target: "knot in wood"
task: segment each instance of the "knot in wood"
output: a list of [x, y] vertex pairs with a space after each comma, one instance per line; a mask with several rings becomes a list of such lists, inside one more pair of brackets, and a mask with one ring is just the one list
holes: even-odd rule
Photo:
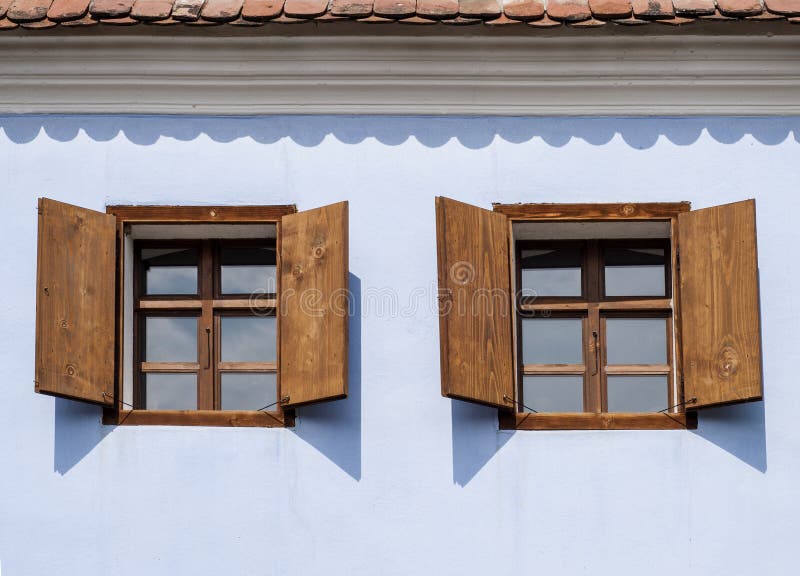
[[319, 259], [323, 257], [325, 253], [325, 247], [321, 245], [318, 245], [313, 248], [312, 254], [315, 259]]
[[65, 368], [66, 375], [70, 376], [71, 377], [75, 375], [76, 371], [75, 367], [71, 364], [67, 364]]
[[621, 207], [619, 211], [622, 216], [626, 216], [627, 217], [631, 216], [635, 213], [636, 209], [632, 204], [626, 204]]
[[62, 319], [59, 324], [62, 329], [66, 329], [68, 326], [68, 322], [64, 319]]
[[217, 213], [216, 210], [212, 209], [209, 212], [210, 216], [212, 217], [216, 217]]
[[738, 352], [732, 346], [725, 346], [718, 352], [716, 361], [717, 367], [717, 371], [719, 378], [724, 379], [732, 378], [738, 371], [740, 361]]
[[304, 272], [302, 266], [298, 264], [297, 264], [293, 266], [292, 271], [292, 276], [296, 279], [302, 279]]

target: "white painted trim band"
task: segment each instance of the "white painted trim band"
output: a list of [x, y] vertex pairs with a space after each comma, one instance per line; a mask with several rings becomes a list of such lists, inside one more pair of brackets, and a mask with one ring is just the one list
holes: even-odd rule
[[800, 115], [800, 36], [471, 37], [333, 36], [273, 37], [188, 37], [138, 36], [46, 37], [0, 37], [0, 113], [222, 114], [227, 115], [276, 114], [608, 115]]

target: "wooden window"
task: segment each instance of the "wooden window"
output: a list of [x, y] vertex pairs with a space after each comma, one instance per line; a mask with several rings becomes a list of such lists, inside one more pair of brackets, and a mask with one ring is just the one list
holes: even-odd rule
[[[517, 429], [683, 428], [696, 426], [696, 410], [715, 405], [761, 399], [760, 346], [755, 238], [755, 207], [752, 201], [694, 211], [685, 203], [564, 205], [554, 204], [495, 205], [493, 212], [438, 197], [437, 206], [443, 395], [499, 407], [501, 427]], [[505, 308], [495, 305], [490, 316], [483, 309], [456, 306], [482, 292], [500, 292], [507, 287], [506, 304], [511, 314], [497, 314]], [[459, 278], [458, 270], [470, 272]]]
[[[154, 207], [112, 206], [103, 214], [41, 198], [40, 203], [37, 314], [36, 391], [105, 405], [104, 422], [119, 424], [266, 426], [293, 425], [295, 406], [347, 397], [347, 202], [297, 214], [293, 206], [201, 207]], [[306, 290], [313, 292], [314, 314], [297, 303], [308, 301]], [[133, 239], [137, 233], [149, 239]]]

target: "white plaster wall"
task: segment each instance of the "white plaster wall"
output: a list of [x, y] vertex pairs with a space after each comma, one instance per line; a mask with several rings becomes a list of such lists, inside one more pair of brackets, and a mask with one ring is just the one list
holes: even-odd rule
[[[800, 118], [566, 119], [271, 117], [254, 118], [52, 117], [0, 117], [0, 272], [0, 563], [3, 575], [344, 574], [631, 574], [780, 575], [793, 573], [800, 514], [800, 427], [797, 423], [800, 301], [800, 280], [795, 249], [800, 241]], [[438, 320], [433, 308], [436, 271], [434, 196], [440, 194], [487, 207], [493, 202], [691, 201], [698, 207], [757, 197], [766, 402], [703, 412], [697, 431], [499, 432], [493, 410], [444, 399], [439, 395]], [[301, 409], [295, 430], [101, 426], [99, 408], [33, 394], [36, 236], [36, 197], [45, 196], [100, 210], [108, 203], [208, 204], [295, 203], [302, 209], [349, 199], [351, 285], [362, 304], [351, 330], [351, 396], [346, 401]], [[391, 289], [398, 295], [398, 313], [377, 309], [375, 296]]]

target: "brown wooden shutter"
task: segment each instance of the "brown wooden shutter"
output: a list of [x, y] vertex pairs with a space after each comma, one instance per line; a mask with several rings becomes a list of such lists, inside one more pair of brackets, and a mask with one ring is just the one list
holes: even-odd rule
[[508, 219], [504, 215], [438, 196], [436, 200], [438, 265], [440, 312], [440, 353], [442, 392], [444, 396], [505, 408], [512, 408], [515, 395], [513, 360]]
[[347, 397], [348, 347], [348, 202], [341, 203], [284, 216], [281, 221], [280, 246], [280, 388], [285, 407]]
[[99, 404], [114, 405], [115, 354], [116, 222], [114, 216], [42, 198], [39, 203], [36, 328], [36, 373], [35, 390], [41, 393]]
[[715, 405], [760, 400], [762, 396], [761, 355], [755, 212], [755, 201], [747, 201], [683, 213], [678, 216], [682, 357], [685, 400], [696, 398], [696, 402], [686, 405], [690, 409]]

